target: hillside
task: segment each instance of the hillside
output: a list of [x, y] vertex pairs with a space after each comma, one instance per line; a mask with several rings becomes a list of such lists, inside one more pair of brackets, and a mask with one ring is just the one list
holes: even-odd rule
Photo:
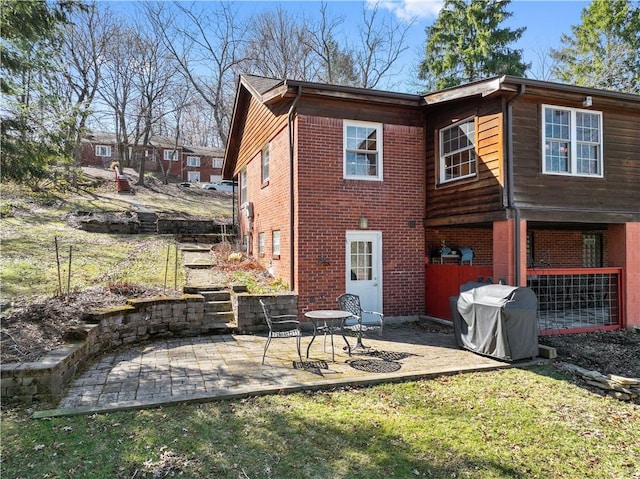
[[[231, 194], [204, 190], [195, 186], [186, 188], [173, 184], [164, 185], [157, 178], [147, 177], [147, 187], [133, 186], [133, 194], [117, 193], [114, 171], [86, 167], [82, 175], [76, 178], [77, 189], [62, 181], [44, 185], [42, 191], [35, 193], [26, 188], [3, 183], [0, 205], [2, 227], [0, 233], [2, 252], [0, 259], [0, 279], [1, 283], [0, 302], [3, 311], [34, 302], [39, 298], [52, 296], [62, 291], [105, 285], [116, 282], [143, 283], [153, 286], [163, 286], [165, 279], [167, 249], [173, 244], [173, 237], [154, 235], [119, 235], [84, 232], [71, 226], [68, 217], [79, 211], [97, 213], [127, 212], [137, 205], [170, 216], [231, 219], [233, 202]], [[137, 178], [134, 171], [126, 171], [134, 182]]]

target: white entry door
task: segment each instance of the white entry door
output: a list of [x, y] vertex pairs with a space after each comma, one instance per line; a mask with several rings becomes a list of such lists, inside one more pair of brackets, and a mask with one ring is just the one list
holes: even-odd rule
[[346, 293], [357, 294], [360, 298], [362, 309], [379, 312], [383, 312], [382, 306], [382, 233], [378, 231], [351, 231], [346, 233]]
[[200, 182], [200, 172], [198, 171], [188, 171], [187, 173], [188, 175], [188, 179], [187, 177], [188, 182]]

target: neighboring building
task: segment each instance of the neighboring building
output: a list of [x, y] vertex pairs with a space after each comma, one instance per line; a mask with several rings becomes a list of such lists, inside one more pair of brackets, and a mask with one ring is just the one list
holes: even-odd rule
[[154, 136], [147, 147], [135, 145], [122, 146], [118, 144], [115, 134], [99, 132], [94, 132], [86, 135], [82, 142], [81, 165], [86, 166], [97, 166], [109, 168], [113, 162], [122, 160], [122, 150], [127, 147], [133, 166], [137, 166], [144, 155], [146, 171], [165, 172], [170, 176], [180, 181], [199, 182], [216, 182], [222, 180], [222, 166], [224, 155], [224, 149], [214, 148], [195, 147], [184, 145], [175, 146], [175, 140], [166, 137]]
[[345, 291], [359, 294], [366, 308], [394, 316], [422, 313], [450, 319], [449, 299], [462, 283], [480, 278], [533, 288], [539, 299], [539, 330], [546, 332], [640, 326], [640, 96], [511, 77], [499, 77], [425, 95], [413, 95], [242, 75], [239, 84], [224, 165], [224, 178], [239, 178], [240, 229], [248, 252], [298, 294], [300, 313], [311, 309], [336, 308], [336, 297]]

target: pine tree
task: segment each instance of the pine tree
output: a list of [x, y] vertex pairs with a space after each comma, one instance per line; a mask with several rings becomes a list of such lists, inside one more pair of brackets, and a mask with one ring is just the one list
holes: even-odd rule
[[594, 0], [589, 6], [583, 9], [581, 18], [582, 24], [571, 26], [572, 36], [564, 34], [561, 38], [562, 48], [552, 50], [551, 55], [557, 62], [553, 72], [554, 76], [561, 81], [584, 86], [622, 91], [632, 93], [640, 93], [640, 3], [635, 2], [635, 6], [628, 0]]
[[500, 28], [501, 24], [512, 15], [506, 9], [510, 1], [484, 0], [446, 0], [442, 9], [434, 24], [426, 29], [427, 41], [424, 59], [419, 67], [419, 78], [427, 81], [430, 86], [439, 89], [453, 86], [497, 75], [507, 75], [523, 76], [528, 66], [523, 62], [521, 50], [512, 49], [509, 45], [518, 40], [526, 29], [524, 27], [513, 30], [509, 28]]
[[54, 71], [60, 68], [58, 63], [61, 26], [65, 23], [69, 12], [75, 7], [74, 2], [62, 2], [51, 4], [44, 0], [30, 1], [3, 0], [0, 9], [0, 24], [3, 40], [0, 44], [1, 67], [0, 88], [4, 98], [2, 117], [1, 140], [2, 157], [0, 174], [2, 178], [35, 184], [39, 179], [47, 175], [47, 163], [53, 152], [59, 126], [55, 123], [58, 119], [52, 116], [52, 103], [58, 100], [46, 89]]

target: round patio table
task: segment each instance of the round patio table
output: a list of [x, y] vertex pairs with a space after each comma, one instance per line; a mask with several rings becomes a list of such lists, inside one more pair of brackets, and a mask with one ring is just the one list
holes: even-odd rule
[[333, 336], [334, 332], [339, 332], [345, 341], [350, 355], [351, 353], [351, 347], [346, 338], [343, 332], [343, 321], [351, 317], [351, 313], [341, 310], [312, 310], [305, 313], [305, 317], [311, 319], [314, 327], [314, 331], [313, 336], [307, 348], [307, 359], [309, 355], [310, 348], [319, 332], [325, 335], [325, 346], [326, 344], [326, 335], [331, 334], [332, 359], [335, 363], [335, 356]]

